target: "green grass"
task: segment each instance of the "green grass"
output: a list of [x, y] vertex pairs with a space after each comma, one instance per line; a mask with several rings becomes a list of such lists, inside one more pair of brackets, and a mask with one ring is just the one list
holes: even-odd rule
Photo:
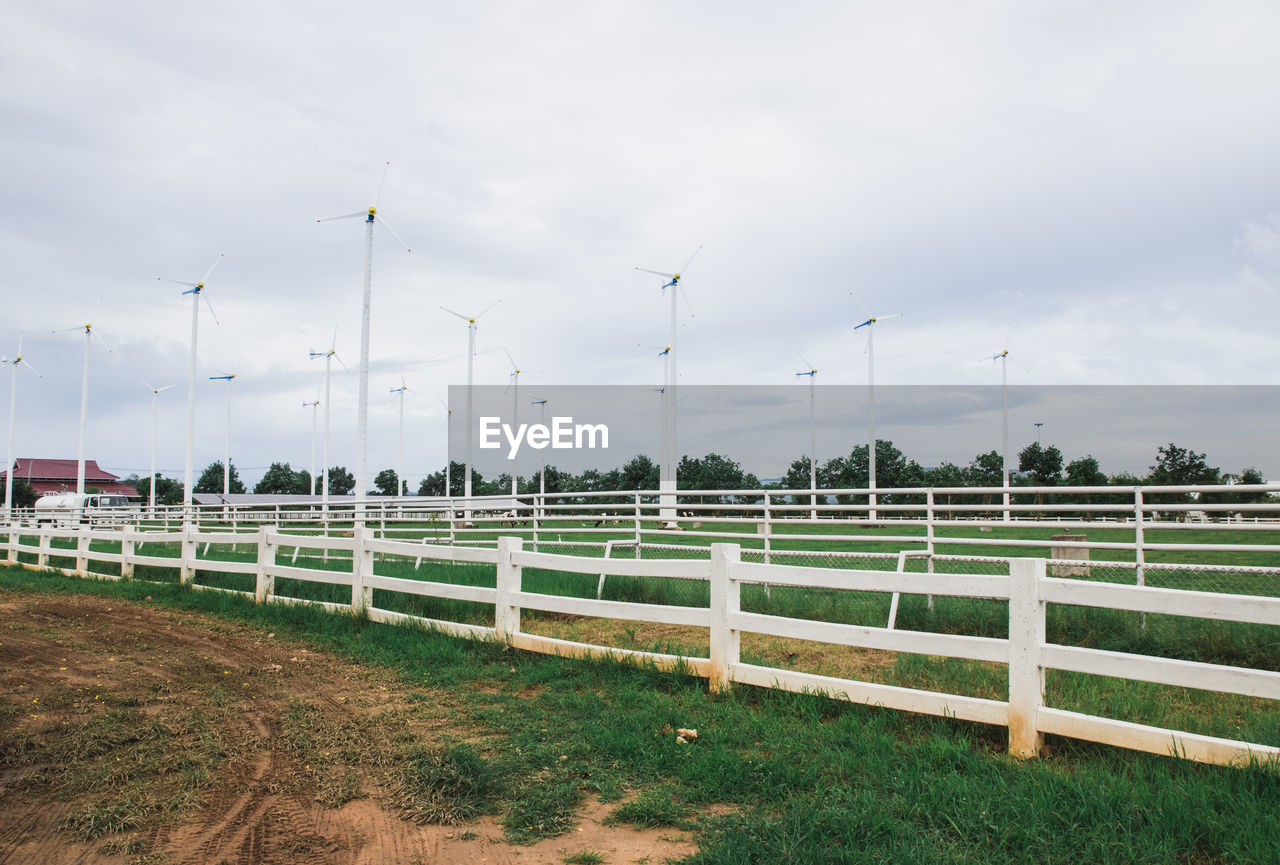
[[[1280, 859], [1280, 774], [1273, 769], [1206, 766], [1053, 738], [1049, 757], [1023, 764], [1006, 756], [1004, 729], [835, 702], [826, 698], [742, 687], [727, 695], [710, 695], [701, 679], [608, 663], [588, 663], [520, 653], [495, 645], [285, 606], [256, 606], [233, 596], [193, 592], [173, 585], [85, 582], [8, 568], [0, 573], [0, 591], [87, 592], [206, 612], [259, 625], [366, 664], [386, 665], [400, 674], [407, 694], [421, 688], [446, 689], [460, 701], [454, 723], [467, 730], [468, 742], [445, 742], [405, 778], [406, 801], [495, 809], [511, 840], [530, 840], [570, 828], [574, 804], [589, 794], [620, 803], [614, 818], [639, 825], [687, 825], [700, 849], [688, 863], [964, 862], [968, 863], [1183, 862], [1274, 862]], [[355, 732], [317, 730], [301, 709], [294, 725], [299, 749], [357, 738]], [[672, 727], [697, 727], [700, 738], [686, 745], [675, 742]], [[82, 815], [86, 825], [120, 819], [116, 814]]]

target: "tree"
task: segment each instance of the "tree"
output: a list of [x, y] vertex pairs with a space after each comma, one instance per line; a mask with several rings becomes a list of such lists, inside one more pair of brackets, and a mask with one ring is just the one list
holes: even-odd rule
[[977, 455], [970, 463], [966, 470], [967, 485], [982, 487], [1000, 487], [1003, 483], [1003, 459], [1000, 453], [995, 450]]
[[[39, 496], [28, 482], [18, 477], [14, 482], [12, 498], [12, 507], [17, 508], [32, 508]], [[0, 483], [0, 502], [2, 502], [6, 484], [8, 483], [8, 476]]]
[[311, 490], [311, 480], [309, 472], [305, 470], [293, 470], [289, 463], [273, 462], [254, 488], [254, 494], [309, 494]]
[[660, 467], [645, 455], [641, 454], [634, 457], [622, 466], [619, 471], [620, 476], [618, 488], [622, 490], [653, 490], [659, 488], [660, 478]]
[[[183, 486], [179, 481], [164, 477], [157, 472], [154, 479], [157, 505], [177, 505], [182, 503], [183, 495]], [[146, 477], [140, 478], [135, 473], [124, 479], [124, 483], [133, 487], [140, 495], [144, 506], [150, 506], [151, 482]]]
[[1019, 453], [1018, 470], [1027, 474], [1032, 484], [1036, 486], [1049, 486], [1056, 485], [1060, 479], [1063, 465], [1063, 457], [1060, 450], [1055, 446], [1042, 447], [1038, 441], [1029, 445]]
[[1065, 469], [1066, 483], [1071, 486], [1102, 486], [1107, 484], [1107, 477], [1100, 469], [1097, 459], [1090, 455], [1086, 455], [1067, 464]]
[[[876, 444], [877, 488], [910, 487], [922, 487], [925, 483], [925, 471], [913, 460], [908, 460], [890, 440], [878, 440]], [[863, 489], [869, 487], [869, 449], [867, 445], [859, 445], [853, 449], [848, 457], [836, 457], [824, 464], [819, 470], [819, 483], [826, 488], [844, 488]], [[894, 496], [879, 496], [878, 500], [888, 504], [895, 501]], [[841, 495], [840, 500], [846, 504], [852, 503], [851, 497]]]
[[1220, 469], [1208, 466], [1204, 454], [1195, 452], [1171, 443], [1157, 448], [1157, 459], [1155, 465], [1151, 466], [1147, 481], [1151, 485], [1173, 485], [1218, 484], [1222, 478]]
[[[207, 466], [200, 475], [193, 489], [194, 493], [222, 493], [223, 486], [224, 467], [222, 461], [215, 461]], [[239, 478], [237, 469], [234, 462], [230, 462], [228, 492], [234, 494], [242, 494], [246, 492], [246, 488]]]
[[342, 466], [334, 466], [329, 468], [329, 496], [343, 496], [348, 495], [355, 489], [355, 480], [353, 475]]
[[388, 468], [379, 472], [374, 481], [375, 494], [385, 496], [407, 495], [407, 482], [400, 481], [401, 492], [397, 492], [397, 472], [393, 469]]
[[[445, 486], [445, 473], [443, 469], [426, 476], [420, 484], [417, 494], [421, 496], [434, 496], [441, 497], [446, 495]], [[449, 476], [451, 489], [447, 495], [458, 497], [464, 495], [464, 482], [465, 464], [451, 460]], [[473, 479], [478, 482], [482, 479], [479, 473], [473, 471]]]

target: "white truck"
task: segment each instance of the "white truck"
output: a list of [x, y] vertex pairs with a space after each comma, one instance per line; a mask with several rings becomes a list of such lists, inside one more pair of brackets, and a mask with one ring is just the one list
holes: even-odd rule
[[62, 525], [115, 523], [129, 521], [139, 509], [132, 504], [126, 496], [106, 493], [64, 493], [44, 496], [35, 501], [36, 523]]

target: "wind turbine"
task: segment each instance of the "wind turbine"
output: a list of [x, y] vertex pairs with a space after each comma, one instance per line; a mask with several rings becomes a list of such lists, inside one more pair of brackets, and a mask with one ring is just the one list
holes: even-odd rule
[[149, 484], [150, 488], [149, 505], [153, 517], [156, 509], [156, 451], [158, 436], [157, 420], [158, 416], [158, 394], [176, 386], [168, 385], [161, 387], [157, 387], [139, 377], [139, 381], [146, 385], [152, 392], [152, 439]]
[[472, 492], [472, 451], [473, 429], [473, 372], [477, 323], [478, 319], [494, 308], [501, 300], [500, 298], [476, 316], [467, 316], [441, 306], [442, 310], [467, 322], [468, 327], [467, 374], [465, 466], [464, 481], [464, 499], [470, 499]]
[[[87, 427], [89, 365], [91, 342], [94, 335], [92, 320], [102, 302], [101, 294], [88, 322], [80, 326], [58, 330], [53, 332], [83, 331], [85, 339], [82, 381], [81, 406], [77, 467], [77, 494], [85, 493], [85, 450]], [[99, 340], [104, 342], [104, 347], [111, 351], [99, 335]]]
[[12, 366], [11, 381], [9, 424], [7, 444], [7, 461], [5, 467], [4, 515], [7, 521], [12, 512], [12, 493], [14, 481], [13, 473], [14, 461], [14, 436], [16, 416], [16, 403], [17, 371], [19, 366], [24, 366], [38, 377], [42, 377], [40, 373], [22, 357], [22, 342], [23, 334], [20, 330], [17, 352], [13, 358], [0, 358], [0, 363]]
[[[675, 454], [677, 450], [677, 420], [676, 416], [677, 398], [677, 293], [683, 293], [680, 281], [702, 249], [700, 244], [680, 271], [672, 273], [637, 267], [639, 271], [661, 276], [669, 280], [660, 287], [664, 294], [667, 288], [672, 288], [670, 313], [669, 366], [669, 380], [665, 387], [665, 398], [667, 403], [668, 455], [662, 469], [660, 478], [662, 518], [675, 518], [677, 475]], [[686, 304], [689, 299], [685, 293]]]
[[309, 351], [309, 358], [313, 360], [320, 357], [325, 358], [324, 401], [324, 427], [322, 476], [322, 508], [327, 514], [329, 494], [329, 451], [330, 429], [330, 396], [331, 362], [336, 358], [345, 371], [345, 365], [336, 353], [336, 342], [337, 326], [335, 325], [333, 337], [330, 349], [325, 352]]
[[[810, 489], [816, 491], [817, 488], [816, 471], [816, 437], [815, 414], [815, 385], [818, 369], [801, 355], [798, 355], [804, 364], [809, 367], [808, 371], [798, 372], [794, 375], [798, 377], [809, 376], [810, 428]], [[817, 519], [816, 492], [811, 494], [811, 519]]]
[[[364, 271], [357, 421], [356, 506], [356, 521], [363, 521], [366, 490], [366, 478], [369, 354], [369, 344], [374, 225], [376, 221], [377, 206], [390, 164], [387, 161], [375, 198], [375, 203], [364, 211], [318, 220], [324, 222], [365, 216], [365, 267]], [[385, 219], [380, 223], [407, 251], [412, 252]]]
[[671, 431], [669, 426], [668, 413], [669, 406], [665, 395], [670, 387], [670, 368], [672, 347], [668, 345], [664, 346], [637, 344], [641, 348], [658, 349], [658, 356], [663, 358], [663, 386], [655, 391], [663, 396], [659, 399], [660, 409], [660, 452], [659, 457], [660, 475], [665, 474], [675, 458], [668, 452], [671, 447], [669, 437]]
[[398, 498], [405, 491], [404, 481], [404, 401], [405, 393], [409, 391], [402, 371], [401, 376], [401, 387], [389, 389], [390, 394], [398, 395], [399, 403], [399, 445], [396, 494]]
[[451, 498], [451, 437], [452, 409], [442, 400], [438, 400], [446, 412], [446, 456], [444, 498]]
[[1005, 349], [991, 356], [982, 358], [979, 362], [992, 361], [999, 361], [1001, 366], [1002, 409], [1002, 480], [1004, 512], [1004, 521], [1011, 520], [1010, 505], [1008, 455], [1008, 415], [1007, 392], [1007, 364], [1009, 353], [1009, 331], [1006, 332]]
[[[512, 392], [513, 405], [512, 428], [516, 429], [519, 425], [518, 410], [518, 393], [520, 369], [505, 346], [503, 350], [511, 364], [508, 387]], [[515, 507], [515, 500], [518, 493], [518, 457], [514, 453], [512, 457], [511, 482], [511, 492], [513, 508]]]
[[225, 505], [225, 498], [229, 493], [230, 465], [231, 408], [231, 385], [237, 376], [235, 372], [209, 377], [209, 381], [216, 380], [225, 381], [227, 385], [227, 419], [224, 449], [224, 476], [223, 493]]
[[[539, 492], [540, 496], [545, 496], [545, 450], [540, 450]], [[538, 405], [541, 409], [540, 423], [545, 427], [546, 425], [546, 408], [548, 401], [546, 398], [535, 399], [530, 401], [530, 405]]]
[[876, 455], [874, 373], [874, 327], [877, 322], [900, 317], [901, 314], [878, 316], [873, 315], [863, 306], [868, 316], [867, 320], [855, 326], [854, 331], [867, 327], [868, 382], [869, 410], [869, 499], [868, 519], [876, 520]]
[[[224, 256], [220, 253], [201, 280], [194, 282], [157, 278], [160, 281], [170, 282], [190, 287], [181, 294], [192, 294], [192, 324], [190, 346], [187, 408], [187, 423], [184, 462], [184, 514], [190, 515], [194, 482], [194, 442], [196, 386], [196, 365], [200, 300], [203, 296], [216, 325], [218, 319], [207, 297], [203, 295], [205, 283]], [[185, 521], [190, 516], [184, 516]]]
[[311, 495], [315, 495], [315, 487], [317, 482], [315, 465], [316, 459], [317, 415], [317, 409], [320, 404], [319, 391], [317, 391], [317, 395], [315, 400], [310, 402], [304, 401], [301, 405], [303, 408], [312, 407], [312, 426], [311, 447], [310, 470], [310, 491]]

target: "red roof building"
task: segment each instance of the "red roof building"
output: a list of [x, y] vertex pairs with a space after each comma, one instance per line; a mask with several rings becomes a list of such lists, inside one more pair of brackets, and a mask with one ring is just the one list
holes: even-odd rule
[[[56, 494], [76, 491], [77, 479], [77, 460], [18, 458], [13, 468], [13, 476], [30, 484], [38, 495]], [[95, 460], [85, 460], [85, 489], [95, 488], [104, 492], [136, 498], [141, 496], [134, 487], [121, 483], [119, 477], [100, 468]], [[8, 473], [0, 470], [0, 478], [6, 477]]]

